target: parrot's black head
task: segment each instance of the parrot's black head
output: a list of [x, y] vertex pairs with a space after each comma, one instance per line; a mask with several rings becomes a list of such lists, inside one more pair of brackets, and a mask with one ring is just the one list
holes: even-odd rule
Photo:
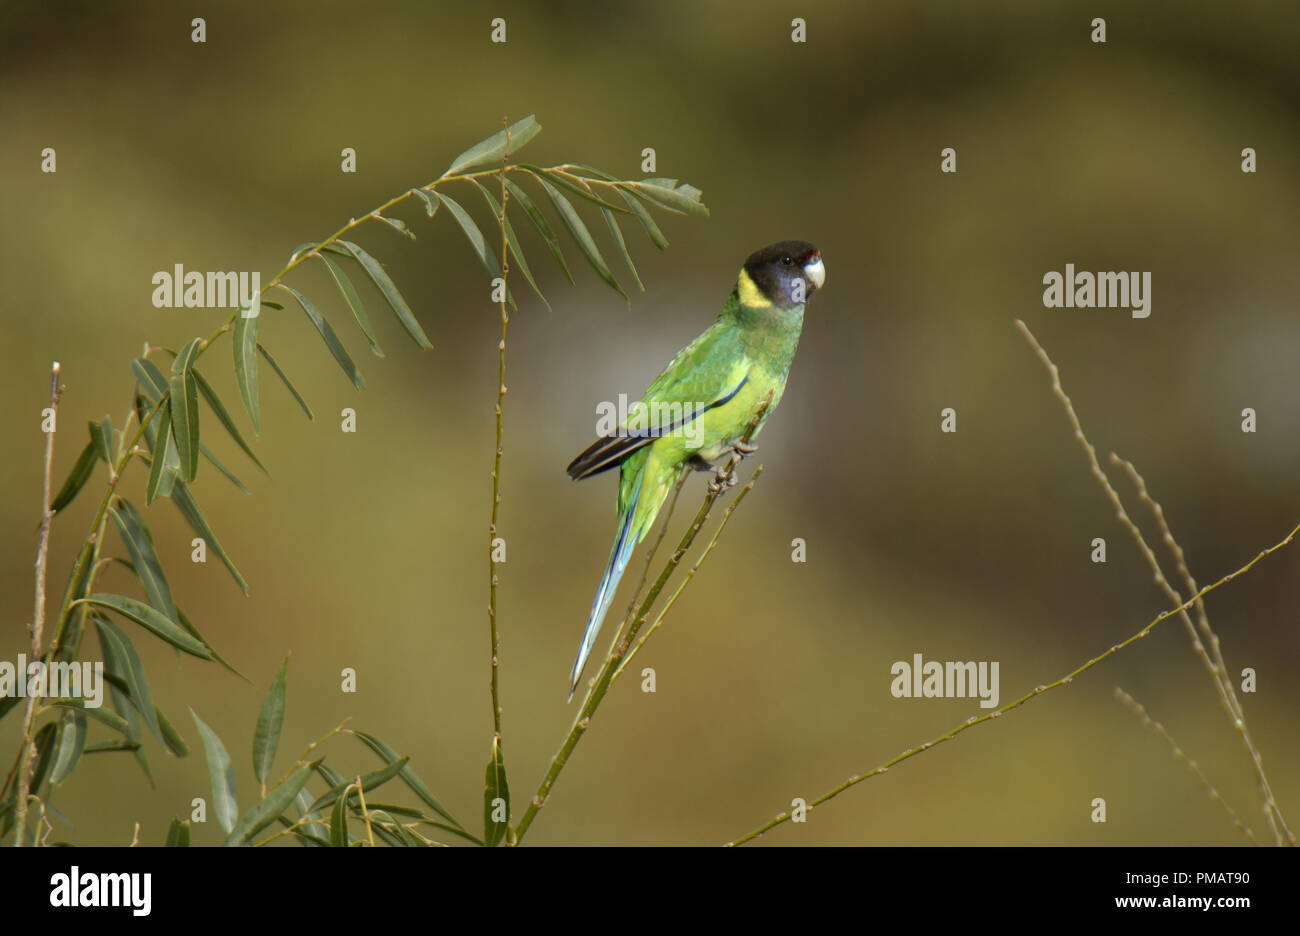
[[813, 244], [802, 241], [783, 241], [764, 248], [750, 255], [743, 267], [739, 285], [741, 300], [752, 307], [770, 303], [786, 309], [804, 304], [824, 282], [825, 271], [820, 252]]

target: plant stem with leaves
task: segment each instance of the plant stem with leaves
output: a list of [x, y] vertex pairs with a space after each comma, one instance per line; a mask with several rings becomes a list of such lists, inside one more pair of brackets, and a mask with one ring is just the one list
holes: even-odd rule
[[[259, 353], [311, 419], [311, 409], [257, 336], [261, 309], [285, 310], [265, 297], [273, 287], [288, 292], [305, 313], [340, 367], [357, 388], [363, 387], [362, 375], [324, 316], [307, 297], [283, 280], [312, 257], [322, 260], [374, 352], [382, 356], [360, 298], [338, 258], [354, 261], [363, 269], [418, 347], [433, 348], [417, 319], [380, 262], [346, 237], [366, 221], [378, 221], [414, 240], [407, 223], [387, 213], [407, 199], [420, 199], [429, 217], [445, 207], [490, 275], [505, 281], [514, 266], [545, 303], [507, 214], [509, 204], [519, 205], [567, 278], [573, 281], [553, 228], [519, 182], [535, 180], [582, 256], [603, 281], [626, 298], [571, 198], [598, 205], [616, 247], [639, 285], [617, 216], [635, 217], [658, 249], [668, 245], [651, 212], [708, 215], [697, 188], [668, 179], [619, 179], [575, 162], [546, 167], [511, 162], [511, 157], [542, 129], [531, 115], [462, 152], [438, 178], [418, 188], [409, 188], [367, 213], [351, 219], [327, 239], [295, 248], [284, 267], [206, 338], [194, 337], [178, 352], [148, 346], [131, 364], [136, 380], [132, 407], [117, 434], [105, 417], [57, 496], [49, 498], [53, 436], [47, 439], [45, 505], [41, 536], [33, 657], [46, 662], [77, 659], [88, 615], [135, 664], [129, 679], [117, 672], [113, 698], [120, 715], [96, 719], [127, 736], [127, 743], [94, 746], [94, 750], [133, 750], [148, 774], [137, 732], [141, 720], [179, 757], [186, 750], [184, 742], [152, 704], [131, 641], [104, 616], [105, 608], [135, 622], [180, 650], [228, 666], [176, 607], [147, 527], [134, 508], [117, 493], [121, 479], [137, 455], [150, 467], [145, 502], [171, 497], [195, 531], [221, 559], [246, 594], [248, 585], [215, 539], [187, 485], [195, 480], [200, 454], [243, 491], [249, 490], [199, 441], [199, 396], [247, 456], [262, 467], [212, 388], [194, 366], [223, 334], [232, 333], [236, 382], [255, 433], [260, 431], [257, 362]], [[72, 570], [51, 638], [45, 646], [44, 566], [51, 521], [86, 485], [100, 459], [108, 465], [108, 480]], [[36, 727], [45, 710], [75, 708], [66, 698], [47, 702], [29, 698], [18, 752], [0, 793], [0, 827], [19, 817], [17, 840], [23, 841], [29, 800], [46, 781], [44, 746], [33, 777], [33, 745], [60, 744], [67, 721]], [[491, 529], [495, 540], [500, 499], [507, 326], [515, 298], [503, 286]], [[501, 263], [469, 212], [446, 191], [459, 182], [483, 194], [500, 232]], [[496, 567], [491, 578], [493, 761], [508, 802], [500, 750], [499, 635], [496, 624]], [[120, 560], [140, 578], [149, 602], [95, 591], [101, 570]], [[260, 772], [264, 797], [252, 819], [258, 823], [276, 818], [266, 812], [306, 779], [300, 764], [293, 777], [268, 790]], [[480, 841], [447, 815], [424, 787], [403, 771], [403, 777], [430, 807], [453, 823], [445, 829], [474, 842]], [[102, 554], [110, 516], [120, 530], [133, 562]], [[369, 808], [361, 807], [370, 834], [386, 838], [381, 828], [410, 845], [402, 825], [371, 824]], [[77, 733], [68, 734], [69, 773], [84, 747], [84, 718]], [[148, 357], [158, 349], [172, 354], [171, 375], [166, 377]], [[372, 737], [365, 741], [394, 766], [396, 757]], [[494, 176], [500, 180], [499, 204], [482, 181]], [[188, 841], [188, 829], [176, 828], [174, 838]], [[0, 718], [13, 707], [0, 705]]]

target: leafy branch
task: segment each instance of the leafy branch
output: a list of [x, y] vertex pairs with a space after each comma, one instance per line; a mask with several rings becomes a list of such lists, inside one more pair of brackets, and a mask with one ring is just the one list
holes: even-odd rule
[[[303, 312], [348, 380], [359, 389], [365, 385], [363, 375], [318, 304], [284, 280], [310, 259], [322, 262], [373, 354], [384, 356], [353, 276], [359, 266], [413, 342], [424, 351], [434, 347], [411, 308], [381, 263], [349, 237], [365, 222], [379, 223], [414, 240], [416, 233], [394, 210], [409, 199], [421, 202], [429, 219], [449, 214], [488, 276], [500, 282], [501, 331], [492, 531], [496, 531], [502, 444], [506, 325], [516, 302], [506, 283], [515, 266], [538, 297], [547, 303], [507, 211], [516, 205], [570, 283], [574, 280], [554, 227], [526, 189], [539, 189], [566, 235], [603, 282], [627, 297], [573, 201], [597, 208], [605, 221], [611, 240], [638, 286], [644, 289], [629, 252], [621, 221], [633, 216], [658, 249], [668, 244], [653, 214], [708, 215], [697, 188], [673, 179], [621, 179], [577, 162], [544, 167], [516, 162], [511, 158], [542, 130], [531, 115], [463, 151], [439, 177], [420, 187], [407, 189], [320, 241], [296, 247], [281, 270], [206, 337], [196, 336], [178, 350], [149, 346], [130, 364], [135, 382], [131, 405], [118, 430], [109, 416], [90, 424], [90, 438], [59, 491], [50, 497], [53, 433], [48, 434], [32, 658], [47, 665], [77, 660], [88, 621], [96, 626], [115, 714], [86, 706], [80, 698], [29, 699], [18, 754], [0, 792], [0, 837], [14, 829], [14, 842], [26, 845], [28, 802], [38, 803], [43, 818], [51, 790], [66, 779], [84, 754], [129, 751], [152, 780], [142, 738], [146, 728], [176, 757], [186, 756], [189, 746], [150, 697], [144, 669], [128, 635], [111, 618], [124, 618], [187, 655], [234, 669], [192, 623], [175, 601], [144, 515], [117, 491], [133, 460], [146, 466], [145, 503], [169, 498], [246, 594], [249, 586], [216, 536], [192, 491], [203, 461], [247, 494], [249, 490], [207, 445], [203, 406], [258, 469], [265, 470], [228, 409], [197, 366], [222, 335], [231, 335], [235, 380], [254, 434], [260, 432], [260, 360], [266, 362], [310, 420], [312, 409], [258, 335], [264, 308], [282, 312], [286, 306], [267, 297], [271, 289], [284, 291]], [[278, 784], [266, 788], [274, 745], [266, 746], [266, 710], [256, 735], [264, 740], [253, 765], [264, 797], [236, 828], [228, 758], [218, 737], [194, 716], [207, 756], [225, 831], [246, 842], [269, 821], [285, 821], [283, 805], [299, 799], [312, 775], [343, 783], [324, 763], [301, 761]], [[44, 567], [51, 522], [86, 487], [102, 460], [109, 474], [88, 531], [74, 561], [48, 646], [44, 646]], [[364, 803], [368, 775], [360, 775], [334, 792], [343, 823], [331, 822], [330, 840], [347, 839], [346, 821], [360, 809], [368, 841], [380, 838], [392, 844], [420, 843], [411, 827], [426, 820]], [[472, 215], [451, 192], [472, 187], [481, 196], [500, 232], [500, 260]], [[506, 787], [501, 757], [494, 567], [492, 578], [493, 764], [499, 765], [499, 787]], [[139, 581], [145, 600], [96, 590], [102, 572], [113, 564], [126, 568]], [[409, 770], [381, 741], [358, 733], [411, 786]], [[454, 834], [480, 843], [418, 787], [417, 793]], [[87, 719], [109, 728], [121, 740], [87, 743]], [[128, 555], [107, 555], [104, 542], [110, 519]], [[174, 824], [168, 839], [188, 843], [189, 831]], [[300, 815], [302, 836], [312, 838], [310, 815]], [[16, 699], [0, 699], [0, 719], [16, 706]], [[166, 371], [154, 360], [160, 352], [171, 357]], [[499, 201], [483, 182], [498, 180]], [[271, 694], [283, 692], [283, 671]], [[59, 717], [38, 726], [46, 713]], [[397, 814], [417, 821], [397, 822]]]

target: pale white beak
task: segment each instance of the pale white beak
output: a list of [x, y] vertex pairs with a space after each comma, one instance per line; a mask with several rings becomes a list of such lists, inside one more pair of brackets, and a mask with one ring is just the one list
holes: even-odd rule
[[803, 268], [808, 279], [816, 288], [820, 289], [823, 285], [825, 278], [825, 268], [822, 260], [819, 255], [816, 260], [807, 264]]

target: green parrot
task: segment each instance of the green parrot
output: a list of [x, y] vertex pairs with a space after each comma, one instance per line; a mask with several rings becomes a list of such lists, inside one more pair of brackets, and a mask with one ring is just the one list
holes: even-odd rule
[[742, 456], [755, 449], [741, 441], [762, 402], [772, 397], [755, 430], [755, 436], [781, 400], [801, 332], [805, 307], [812, 294], [824, 284], [825, 271], [819, 249], [805, 241], [784, 241], [750, 254], [714, 323], [674, 357], [617, 430], [598, 439], [567, 466], [568, 474], [577, 481], [619, 466], [618, 533], [594, 599], [572, 672], [569, 699], [573, 696], [594, 643], [634, 549], [649, 531], [684, 466], [707, 471], [733, 450]]

